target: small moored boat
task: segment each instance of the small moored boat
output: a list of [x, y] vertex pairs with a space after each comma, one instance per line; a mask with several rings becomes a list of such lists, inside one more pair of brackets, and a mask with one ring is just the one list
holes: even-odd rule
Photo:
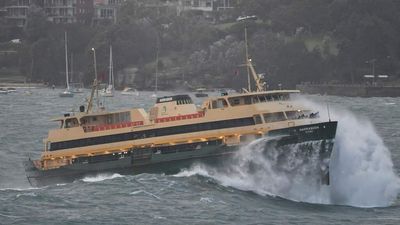
[[113, 97], [114, 95], [114, 78], [113, 67], [112, 50], [112, 46], [110, 46], [110, 56], [109, 61], [110, 59], [109, 66], [109, 79], [108, 86], [100, 92], [101, 96], [106, 97]]
[[8, 90], [4, 88], [0, 88], [0, 94], [7, 94], [10, 92], [6, 91]]
[[138, 96], [139, 94], [139, 92], [135, 89], [127, 87], [128, 88], [124, 88], [121, 92], [121, 95], [133, 95]]
[[59, 97], [73, 97], [74, 95], [75, 94], [71, 91], [69, 83], [68, 68], [68, 59], [67, 42], [67, 34], [65, 31], [65, 65], [66, 83], [66, 90], [62, 91], [64, 92], [59, 93]]

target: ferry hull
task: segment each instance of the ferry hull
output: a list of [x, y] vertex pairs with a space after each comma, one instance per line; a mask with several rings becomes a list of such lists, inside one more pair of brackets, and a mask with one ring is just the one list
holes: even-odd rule
[[[204, 163], [214, 164], [220, 164], [228, 160], [240, 147], [240, 145], [230, 146], [223, 143], [222, 140], [214, 140], [205, 142], [172, 146], [138, 149], [123, 153], [99, 156], [86, 157], [77, 159], [73, 164], [55, 169], [43, 170], [39, 170], [30, 159], [24, 163], [28, 180], [32, 186], [42, 186], [60, 183], [67, 183], [84, 177], [101, 173], [137, 174], [142, 173], [158, 173], [173, 174], [179, 172], [181, 169], [190, 167], [195, 162], [200, 161]], [[272, 148], [278, 149], [279, 155], [278, 160], [286, 160], [289, 155], [294, 155], [290, 152], [294, 144], [300, 146], [296, 154], [305, 158], [304, 163], [308, 162], [307, 157], [317, 157], [318, 163], [315, 169], [321, 175], [321, 183], [325, 184], [329, 184], [329, 162], [333, 147], [334, 140], [336, 132], [337, 122], [326, 122], [315, 124], [291, 127], [277, 130], [270, 131], [266, 139], [270, 139], [264, 146], [266, 154]]]

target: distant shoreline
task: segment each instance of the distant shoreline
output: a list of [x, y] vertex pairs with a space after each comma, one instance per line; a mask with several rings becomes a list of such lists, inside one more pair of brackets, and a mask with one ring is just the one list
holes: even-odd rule
[[4, 82], [0, 82], [0, 87], [4, 88], [8, 87], [19, 88], [42, 88], [49, 87], [45, 84], [41, 83], [18, 83]]

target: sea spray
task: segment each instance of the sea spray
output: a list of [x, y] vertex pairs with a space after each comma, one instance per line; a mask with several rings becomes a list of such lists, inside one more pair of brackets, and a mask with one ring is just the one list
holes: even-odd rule
[[382, 140], [376, 132], [373, 126], [369, 121], [356, 119], [354, 115], [347, 112], [338, 111], [334, 113], [339, 117], [340, 116], [335, 146], [335, 150], [331, 164], [331, 176], [332, 180], [331, 191], [331, 203], [336, 204], [341, 204], [364, 207], [380, 207], [387, 206], [393, 203], [399, 193], [400, 183], [398, 176], [394, 172], [390, 152], [384, 144]]
[[338, 204], [362, 207], [381, 207], [388, 206], [394, 203], [400, 191], [400, 180], [394, 171], [390, 152], [370, 121], [366, 118], [359, 116], [357, 117], [352, 113], [345, 109], [336, 107], [331, 109], [331, 114], [332, 118], [328, 118], [326, 111], [326, 107], [305, 99], [298, 99], [305, 105], [311, 108], [320, 110], [323, 119], [330, 119], [338, 121], [338, 125], [334, 150], [331, 161], [330, 171], [331, 175], [330, 196], [329, 202], [332, 204]]
[[[311, 153], [308, 157], [300, 156], [304, 149], [299, 145], [293, 145], [283, 151], [276, 149], [273, 143], [275, 139], [267, 138], [262, 138], [242, 147], [233, 157], [225, 161], [224, 166], [214, 167], [202, 164], [196, 164], [191, 169], [183, 171], [175, 176], [186, 176], [199, 175], [213, 178], [223, 185], [237, 188], [241, 190], [252, 191], [261, 195], [279, 196], [285, 198], [295, 201], [301, 201], [317, 203], [328, 203], [325, 196], [322, 198], [319, 194], [323, 188], [320, 184], [319, 164], [319, 160], [317, 152]], [[318, 150], [322, 141], [311, 142], [305, 144], [309, 147], [313, 146]], [[286, 152], [283, 160], [281, 152]]]
[[[396, 199], [400, 189], [400, 180], [394, 172], [389, 150], [388, 150], [370, 122], [364, 119], [356, 118], [351, 112], [330, 107], [330, 114], [332, 120], [338, 120], [338, 126], [336, 139], [330, 165], [330, 186], [320, 185], [318, 174], [314, 172], [315, 166], [312, 159], [310, 164], [306, 165], [294, 157], [282, 165], [278, 165], [277, 155], [273, 146], [266, 149], [264, 143], [271, 140], [265, 138], [257, 140], [243, 147], [222, 167], [213, 167], [203, 164], [196, 164], [191, 169], [183, 171], [176, 176], [187, 176], [198, 175], [210, 177], [223, 185], [257, 193], [261, 195], [279, 196], [290, 200], [313, 203], [349, 205], [360, 207], [382, 207], [391, 205]], [[312, 105], [311, 108], [318, 109], [321, 115], [321, 119], [328, 119], [326, 107], [304, 100], [305, 105]], [[300, 145], [292, 145], [292, 151], [296, 152]]]

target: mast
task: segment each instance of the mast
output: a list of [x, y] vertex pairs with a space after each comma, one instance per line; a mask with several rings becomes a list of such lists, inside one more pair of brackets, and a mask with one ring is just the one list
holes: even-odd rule
[[257, 92], [261, 91], [265, 91], [265, 82], [262, 82], [263, 76], [257, 74], [252, 63], [252, 61], [249, 56], [248, 44], [247, 25], [246, 21], [251, 20], [257, 20], [257, 16], [243, 16], [245, 17], [240, 17], [236, 20], [244, 23], [245, 39], [245, 50], [246, 58], [245, 65], [247, 69], [247, 73], [248, 89], [243, 89], [246, 91], [251, 92], [251, 76], [252, 76], [255, 82]]
[[68, 69], [68, 57], [67, 42], [67, 34], [66, 30], [64, 35], [65, 41], [65, 64], [66, 80], [67, 90], [70, 90], [69, 84]]
[[155, 93], [157, 93], [158, 89], [158, 71], [159, 55], [159, 45], [158, 47], [159, 43], [158, 42], [159, 42], [157, 38], [157, 44], [156, 57], [156, 64], [155, 79]]
[[250, 67], [249, 65], [250, 61], [248, 53], [248, 47], [247, 30], [247, 25], [245, 22], [245, 55], [246, 59], [245, 63], [247, 70], [248, 89], [249, 92], [251, 92], [251, 88], [250, 73]]
[[113, 66], [113, 60], [112, 51], [112, 47], [110, 44], [110, 52], [109, 67], [109, 88], [111, 85], [112, 92], [114, 89], [114, 81]]
[[96, 53], [95, 48], [92, 48], [93, 53], [94, 69], [95, 76], [95, 80], [94, 84], [96, 93], [96, 100], [97, 108], [99, 108], [99, 103], [98, 86], [98, 77], [97, 72], [96, 57]]
[[71, 56], [70, 65], [71, 69], [70, 67], [70, 77], [72, 84], [74, 82], [73, 75], [73, 54], [71, 51]]
[[93, 100], [95, 91], [97, 88], [97, 79], [94, 79], [93, 84], [91, 91], [91, 94], [89, 99], [86, 113], [87, 113], [91, 112], [93, 105]]

